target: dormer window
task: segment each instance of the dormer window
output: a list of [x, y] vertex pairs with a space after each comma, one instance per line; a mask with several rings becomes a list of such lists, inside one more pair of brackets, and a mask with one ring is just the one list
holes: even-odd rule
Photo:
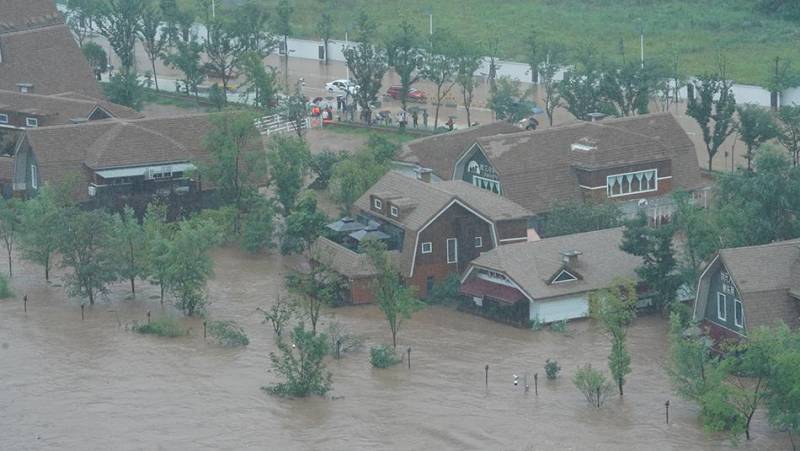
[[380, 199], [376, 198], [373, 201], [373, 207], [378, 210], [382, 210], [382, 202]]
[[399, 208], [393, 205], [391, 206], [390, 207], [390, 215], [393, 217], [398, 217], [399, 215]]
[[578, 280], [578, 278], [567, 270], [562, 270], [551, 280], [553, 284], [570, 282]]
[[657, 179], [658, 175], [657, 169], [646, 170], [607, 176], [607, 193], [608, 197], [618, 197], [641, 193], [657, 191], [658, 187]]
[[28, 117], [26, 119], [26, 126], [30, 128], [37, 128], [38, 126], [38, 118]]

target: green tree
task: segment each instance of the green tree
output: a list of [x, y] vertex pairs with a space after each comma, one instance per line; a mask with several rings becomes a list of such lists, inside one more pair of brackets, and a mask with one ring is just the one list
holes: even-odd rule
[[283, 37], [283, 43], [287, 59], [289, 54], [288, 49], [288, 36], [292, 34], [291, 17], [294, 11], [292, 4], [289, 0], [279, 0], [275, 10], [275, 20], [274, 27], [277, 34]]
[[592, 407], [601, 408], [607, 397], [613, 390], [613, 384], [609, 382], [606, 376], [601, 372], [592, 368], [590, 363], [577, 370], [573, 378], [573, 382], [578, 389], [583, 393], [587, 401]]
[[587, 203], [576, 201], [571, 201], [556, 205], [548, 212], [543, 221], [542, 232], [542, 237], [552, 237], [617, 227], [622, 224], [622, 213], [619, 208], [618, 204], [612, 202], [592, 203]]
[[239, 23], [231, 20], [215, 19], [207, 25], [208, 35], [203, 46], [207, 59], [206, 67], [209, 72], [222, 81], [222, 98], [227, 104], [227, 92], [229, 88], [230, 81], [234, 76], [234, 71], [238, 69], [248, 50], [247, 41], [240, 38], [242, 34]]
[[135, 62], [135, 46], [141, 27], [140, 18], [145, 10], [145, 0], [106, 0], [102, 5], [96, 23], [99, 33], [106, 38], [120, 60], [122, 75], [128, 75], [134, 72]]
[[105, 92], [110, 101], [117, 104], [124, 105], [137, 110], [141, 110], [143, 99], [143, 88], [135, 73], [119, 73], [111, 75], [109, 84], [105, 88]]
[[267, 156], [270, 165], [270, 181], [273, 185], [284, 216], [288, 216], [294, 207], [297, 197], [303, 186], [304, 178], [311, 160], [311, 154], [307, 144], [303, 139], [283, 136], [274, 136], [270, 141]]
[[747, 170], [752, 170], [752, 160], [754, 156], [754, 151], [768, 141], [778, 136], [778, 130], [768, 110], [752, 104], [744, 104], [736, 107], [739, 119], [736, 129], [740, 138], [744, 143], [746, 147]]
[[617, 384], [620, 396], [623, 396], [623, 388], [625, 381], [625, 376], [631, 372], [630, 364], [631, 358], [626, 348], [625, 342], [628, 327], [634, 318], [637, 300], [636, 282], [629, 280], [614, 280], [608, 288], [590, 293], [589, 297], [590, 311], [591, 316], [601, 324], [611, 338], [612, 346], [609, 358], [609, 366], [613, 379]]
[[722, 247], [733, 247], [762, 244], [794, 238], [800, 236], [800, 182], [800, 168], [791, 166], [786, 155], [772, 148], [762, 148], [755, 155], [755, 171], [738, 170], [732, 173], [720, 174], [714, 194], [714, 204], [715, 216]]
[[174, 224], [167, 223], [167, 208], [165, 204], [158, 202], [151, 202], [147, 206], [142, 225], [146, 238], [146, 273], [151, 283], [160, 287], [160, 301], [163, 306], [164, 294], [169, 285], [169, 258], [174, 230]]
[[341, 154], [328, 150], [323, 151], [312, 155], [310, 166], [311, 171], [317, 175], [317, 176], [312, 185], [315, 189], [323, 189], [327, 188], [330, 180], [333, 175], [333, 171], [335, 164], [342, 160], [346, 154]]
[[131, 293], [135, 293], [135, 278], [146, 277], [147, 263], [148, 237], [138, 220], [132, 208], [126, 206], [122, 211], [112, 217], [110, 246], [113, 252], [114, 265], [120, 278], [130, 281]]
[[456, 39], [452, 34], [445, 30], [441, 29], [431, 35], [430, 53], [424, 58], [421, 73], [422, 77], [435, 85], [434, 108], [434, 129], [438, 128], [438, 122], [439, 112], [443, 101], [449, 94], [456, 83], [458, 47]]
[[670, 224], [654, 228], [648, 226], [648, 218], [641, 212], [635, 219], [626, 221], [621, 248], [625, 252], [642, 258], [642, 265], [635, 269], [638, 275], [650, 289], [654, 306], [665, 310], [671, 307], [682, 279], [679, 274], [672, 244], [675, 228]]
[[793, 105], [791, 106], [781, 106], [777, 113], [778, 131], [779, 131], [778, 138], [779, 142], [787, 149], [792, 158], [792, 164], [797, 167], [800, 162], [800, 105]]
[[217, 231], [216, 226], [207, 221], [183, 221], [172, 238], [166, 258], [168, 268], [165, 279], [169, 281], [168, 286], [170, 291], [176, 299], [176, 307], [182, 311], [188, 316], [192, 316], [196, 313], [203, 313], [207, 300], [207, 292], [206, 288], [207, 280], [213, 273], [213, 263], [208, 251], [216, 242]]
[[645, 114], [649, 112], [649, 100], [661, 86], [661, 82], [664, 78], [660, 72], [660, 68], [655, 65], [642, 66], [638, 61], [628, 61], [618, 65], [608, 60], [603, 66], [599, 86], [600, 91], [610, 105], [614, 106], [616, 116], [629, 116], [637, 114]]
[[282, 116], [292, 123], [292, 126], [298, 138], [302, 138], [306, 128], [306, 122], [308, 115], [307, 104], [307, 100], [301, 89], [300, 85], [298, 82], [292, 95], [287, 98], [282, 108]]
[[71, 269], [71, 273], [64, 279], [69, 295], [89, 298], [90, 306], [94, 304], [97, 293], [106, 293], [108, 284], [116, 280], [116, 273], [114, 269], [112, 253], [110, 248], [111, 236], [111, 219], [108, 214], [100, 210], [84, 211], [76, 207], [71, 207], [64, 210], [61, 220], [61, 224], [58, 242], [58, 251], [61, 257], [61, 267]]
[[363, 244], [371, 262], [377, 273], [371, 285], [378, 307], [384, 314], [389, 326], [392, 337], [392, 345], [395, 350], [397, 346], [397, 336], [402, 320], [411, 318], [412, 313], [420, 309], [423, 305], [416, 297], [416, 291], [414, 287], [405, 284], [399, 271], [394, 265], [386, 251], [385, 244], [377, 241], [369, 241]]
[[106, 52], [101, 46], [93, 42], [86, 42], [81, 46], [82, 52], [95, 74], [107, 72], [108, 60]]
[[376, 33], [375, 23], [362, 11], [356, 20], [355, 38], [359, 41], [357, 45], [348, 47], [343, 50], [347, 65], [358, 88], [354, 93], [355, 101], [361, 109], [365, 122], [371, 123], [372, 104], [377, 100], [377, 95], [382, 86], [382, 79], [388, 68], [385, 50], [374, 44], [374, 37]]
[[695, 95], [689, 99], [687, 107], [687, 115], [695, 119], [700, 127], [708, 156], [708, 170], [713, 170], [713, 158], [725, 140], [735, 131], [736, 126], [734, 115], [736, 108], [736, 102], [732, 90], [733, 81], [727, 78], [726, 71], [723, 63], [719, 72], [698, 77], [699, 82], [694, 84]]
[[333, 36], [333, 17], [329, 11], [323, 11], [320, 16], [316, 25], [316, 29], [323, 43], [324, 49], [324, 60], [326, 65], [329, 63], [329, 43]]
[[257, 52], [250, 52], [242, 58], [241, 67], [245, 80], [242, 86], [244, 92], [247, 97], [253, 95], [253, 102], [255, 106], [265, 111], [270, 111], [276, 104], [276, 95], [278, 91], [277, 82], [277, 73], [274, 67], [264, 65], [262, 58]]
[[217, 188], [217, 192], [223, 203], [234, 207], [237, 213], [234, 219], [234, 233], [240, 232], [241, 215], [246, 211], [247, 202], [257, 195], [258, 184], [266, 177], [266, 161], [261, 145], [261, 141], [253, 123], [253, 117], [250, 113], [233, 112], [219, 115], [213, 119], [212, 126], [205, 139], [205, 146], [209, 154], [208, 163], [200, 170]]
[[531, 115], [531, 109], [534, 105], [531, 102], [520, 99], [524, 95], [521, 91], [519, 82], [507, 76], [501, 76], [496, 82], [495, 88], [489, 100], [489, 107], [495, 114], [498, 119], [505, 120], [509, 122], [515, 123]]
[[614, 114], [614, 107], [607, 102], [600, 87], [603, 75], [601, 64], [592, 47], [581, 49], [577, 64], [571, 69], [565, 72], [563, 81], [559, 83], [558, 92], [566, 103], [565, 108], [579, 120], [588, 120], [590, 113]]
[[290, 293], [295, 297], [295, 301], [302, 311], [304, 315], [308, 317], [312, 326], [312, 333], [316, 334], [316, 328], [323, 306], [334, 305], [341, 296], [345, 281], [324, 263], [317, 260], [308, 273], [292, 272], [286, 275], [286, 286]]
[[326, 215], [317, 209], [317, 199], [314, 191], [305, 191], [300, 197], [295, 207], [291, 212], [286, 219], [285, 231], [281, 248], [281, 253], [285, 255], [291, 253], [297, 253], [305, 250], [319, 237], [327, 221]]
[[676, 237], [682, 238], [684, 244], [680, 262], [683, 281], [687, 286], [693, 286], [698, 279], [707, 259], [713, 255], [720, 247], [719, 231], [716, 225], [713, 213], [707, 209], [693, 203], [691, 193], [681, 191], [673, 194], [676, 210], [672, 217], [672, 221], [676, 231]]
[[75, 36], [78, 43], [79, 47], [83, 48], [86, 40], [94, 34], [96, 23], [101, 10], [101, 0], [66, 0], [67, 9], [65, 13], [66, 18], [66, 22]]
[[178, 40], [174, 45], [174, 52], [170, 53], [164, 58], [164, 62], [171, 67], [180, 71], [183, 73], [183, 78], [179, 81], [183, 84], [184, 92], [188, 95], [193, 93], [197, 98], [198, 94], [198, 86], [202, 83], [206, 76], [205, 70], [201, 64], [201, 59], [202, 45], [196, 41], [192, 36], [187, 40]]
[[242, 226], [242, 246], [247, 252], [255, 253], [273, 246], [274, 217], [275, 211], [272, 200], [257, 196], [253, 198], [244, 219]]
[[544, 110], [548, 118], [549, 126], [553, 126], [553, 119], [555, 110], [562, 106], [562, 99], [560, 93], [560, 82], [555, 80], [555, 76], [560, 69], [564, 51], [560, 45], [550, 43], [544, 46], [545, 60], [539, 64], [540, 84], [543, 88], [544, 99]]
[[793, 450], [798, 449], [792, 436], [800, 431], [800, 337], [796, 332], [788, 346], [776, 355], [772, 360], [773, 366], [771, 376], [767, 383], [766, 403], [768, 408], [768, 417], [771, 424], [778, 429], [787, 431], [792, 443]]
[[401, 90], [400, 93], [400, 100], [403, 111], [407, 109], [407, 104], [408, 92], [413, 84], [419, 80], [421, 75], [419, 71], [422, 65], [424, 54], [420, 48], [421, 46], [418, 38], [419, 33], [412, 23], [407, 20], [403, 19], [397, 27], [391, 32], [387, 42], [387, 47], [391, 48], [393, 52], [392, 64], [400, 79]]
[[356, 200], [362, 195], [389, 170], [390, 163], [397, 146], [380, 139], [371, 137], [366, 148], [359, 149], [356, 153], [347, 156], [333, 166], [333, 174], [330, 181], [330, 191], [333, 198], [342, 208], [344, 213], [348, 214]]
[[475, 74], [480, 68], [483, 60], [480, 47], [469, 44], [465, 44], [462, 39], [456, 53], [456, 70], [455, 79], [461, 90], [463, 105], [467, 115], [467, 120], [468, 126], [472, 126], [471, 115], [471, 107], [474, 96], [474, 91], [478, 83]]
[[279, 338], [277, 344], [279, 353], [270, 353], [273, 370], [285, 380], [271, 387], [264, 387], [265, 391], [281, 396], [302, 397], [313, 395], [323, 396], [331, 389], [331, 373], [325, 368], [324, 359], [328, 352], [327, 338], [325, 334], [318, 334], [313, 330], [306, 330], [304, 324], [301, 322], [294, 327], [291, 336], [291, 342]]
[[670, 357], [667, 370], [676, 393], [682, 397], [699, 403], [714, 381], [712, 377], [718, 362], [711, 353], [711, 343], [708, 339], [692, 334], [688, 324], [682, 321], [681, 315], [677, 312], [671, 312], [670, 317], [670, 330], [669, 334], [670, 350]]
[[66, 207], [61, 202], [51, 186], [47, 185], [40, 188], [36, 196], [23, 204], [20, 221], [20, 249], [24, 259], [43, 266], [45, 273], [45, 280], [49, 282], [49, 277], [53, 254], [57, 250], [58, 244], [59, 232], [62, 226], [62, 209]]
[[0, 238], [7, 252], [7, 257], [9, 277], [13, 277], [12, 264], [12, 254], [14, 246], [20, 234], [20, 209], [15, 200], [8, 200], [0, 197]]
[[163, 15], [160, 8], [153, 4], [146, 4], [141, 17], [141, 25], [138, 31], [144, 50], [150, 62], [156, 90], [159, 91], [158, 79], [156, 67], [156, 60], [162, 57], [164, 51], [168, 44], [168, 37], [167, 33], [162, 32], [161, 25], [164, 19]]

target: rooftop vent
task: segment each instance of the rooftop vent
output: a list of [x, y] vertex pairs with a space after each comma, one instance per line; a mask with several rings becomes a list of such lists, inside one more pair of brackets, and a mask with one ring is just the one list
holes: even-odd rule
[[418, 179], [424, 182], [429, 183], [431, 182], [431, 179], [432, 169], [428, 168], [421, 167], [421, 168], [416, 169]]
[[601, 120], [605, 117], [608, 116], [604, 113], [597, 112], [587, 113], [587, 117], [589, 117], [591, 123], [592, 122], [597, 122]]
[[17, 83], [16, 86], [17, 86], [20, 93], [28, 93], [33, 91], [33, 87], [34, 85], [30, 83]]

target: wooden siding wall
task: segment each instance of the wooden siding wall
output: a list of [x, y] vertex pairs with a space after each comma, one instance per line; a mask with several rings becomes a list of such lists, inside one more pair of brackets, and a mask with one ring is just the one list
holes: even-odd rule
[[519, 219], [502, 221], [498, 221], [496, 225], [499, 240], [518, 238], [526, 238], [527, 236], [528, 220], [525, 218]]

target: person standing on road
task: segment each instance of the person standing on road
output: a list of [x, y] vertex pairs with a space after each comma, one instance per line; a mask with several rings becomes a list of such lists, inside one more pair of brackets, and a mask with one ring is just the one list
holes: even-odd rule
[[428, 114], [427, 110], [423, 110], [422, 117], [423, 115], [423, 124], [424, 128], [428, 128]]
[[411, 115], [412, 117], [413, 127], [416, 128], [418, 127], [418, 112], [417, 110], [413, 110]]

